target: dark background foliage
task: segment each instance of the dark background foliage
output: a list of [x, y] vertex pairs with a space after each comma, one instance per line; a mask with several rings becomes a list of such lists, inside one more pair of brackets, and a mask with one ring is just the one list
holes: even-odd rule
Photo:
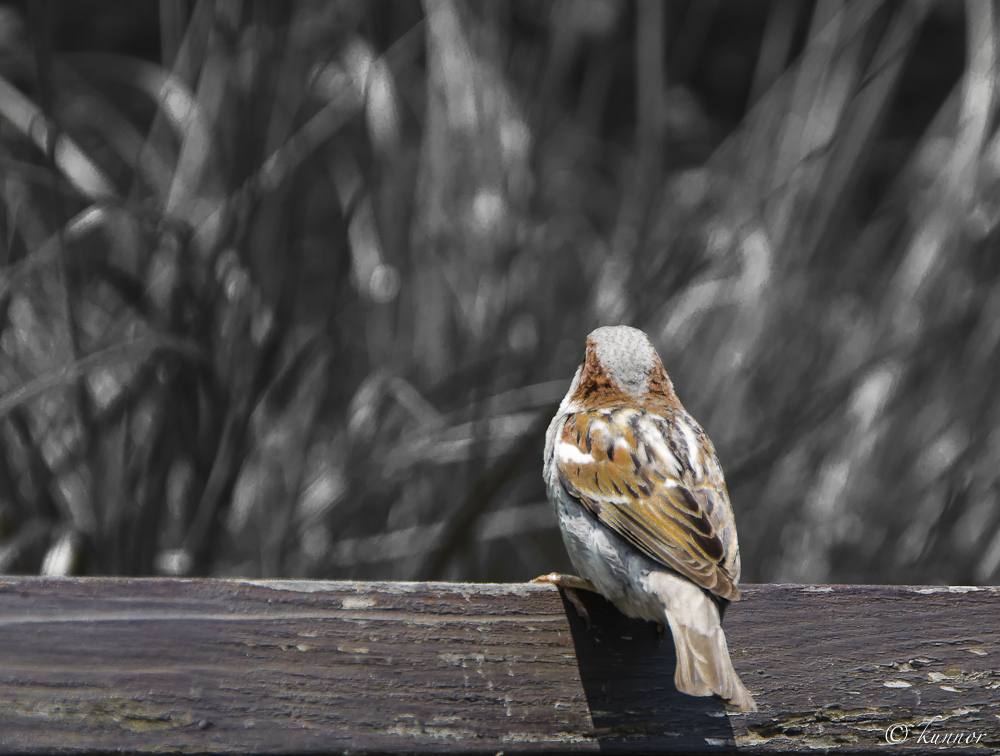
[[0, 5], [0, 572], [516, 581], [568, 565], [540, 478], [542, 434], [595, 326], [623, 321], [650, 333], [681, 396], [718, 447], [736, 511], [746, 582], [991, 583], [1000, 575], [998, 342], [1000, 322], [997, 252], [1000, 140], [995, 131], [996, 7], [990, 2], [538, 0], [88, 1]]

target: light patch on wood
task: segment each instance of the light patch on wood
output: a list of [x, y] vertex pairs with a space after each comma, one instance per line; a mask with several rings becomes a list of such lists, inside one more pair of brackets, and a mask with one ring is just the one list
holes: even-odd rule
[[370, 598], [358, 597], [349, 597], [342, 600], [342, 608], [346, 610], [351, 610], [364, 609], [372, 607], [375, 605], [375, 600]]
[[705, 737], [704, 739], [707, 745], [718, 747], [735, 747], [736, 743], [735, 739]]
[[438, 654], [438, 658], [449, 664], [466, 667], [468, 661], [472, 661], [481, 666], [485, 660], [485, 655], [478, 653], [469, 654], [449, 653], [444, 653]]
[[927, 673], [928, 680], [933, 683], [940, 682], [947, 679], [957, 677], [961, 675], [961, 670], [947, 670], [944, 672], [937, 672], [933, 671]]
[[342, 590], [349, 585], [343, 581], [281, 580], [263, 580], [231, 579], [224, 582], [239, 583], [257, 586], [263, 586], [275, 590], [290, 591], [306, 593], [324, 592]]

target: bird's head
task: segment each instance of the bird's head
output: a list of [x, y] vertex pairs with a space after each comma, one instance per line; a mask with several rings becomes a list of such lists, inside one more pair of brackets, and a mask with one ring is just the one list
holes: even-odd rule
[[627, 326], [609, 326], [595, 329], [588, 335], [584, 362], [579, 369], [570, 394], [571, 400], [589, 408], [624, 402], [628, 403], [658, 400], [679, 406], [672, 384], [653, 345], [643, 331]]

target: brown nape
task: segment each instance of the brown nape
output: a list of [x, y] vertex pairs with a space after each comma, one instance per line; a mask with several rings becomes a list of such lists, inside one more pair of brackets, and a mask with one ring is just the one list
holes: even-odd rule
[[[605, 370], [597, 357], [596, 348], [592, 340], [588, 338], [584, 366], [579, 385], [571, 398], [574, 401], [583, 402], [593, 407], [600, 407], [632, 401], [618, 386]], [[657, 364], [649, 374], [648, 398], [664, 402], [668, 405], [678, 408], [682, 408], [670, 380], [661, 364]]]
[[671, 382], [662, 365], [658, 364], [650, 373], [649, 378], [649, 387], [648, 392], [652, 395], [658, 395], [666, 399], [667, 403], [678, 407], [682, 407], [675, 393]]
[[592, 406], [600, 406], [624, 402], [626, 397], [606, 372], [597, 357], [595, 345], [588, 337], [584, 365], [579, 384], [571, 399], [578, 402], [584, 402]]

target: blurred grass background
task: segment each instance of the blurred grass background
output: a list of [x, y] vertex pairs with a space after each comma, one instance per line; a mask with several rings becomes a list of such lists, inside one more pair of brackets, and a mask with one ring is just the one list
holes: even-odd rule
[[995, 583], [1000, 577], [1000, 284], [1000, 136], [996, 133], [997, 7], [993, 2], [730, 0], [293, 0], [81, 0], [73, 1], [0, 4], [0, 573], [521, 581], [569, 565], [541, 481], [542, 433], [582, 356], [585, 334], [600, 324], [629, 323], [649, 332], [686, 406], [714, 439], [730, 485], [747, 582]]

